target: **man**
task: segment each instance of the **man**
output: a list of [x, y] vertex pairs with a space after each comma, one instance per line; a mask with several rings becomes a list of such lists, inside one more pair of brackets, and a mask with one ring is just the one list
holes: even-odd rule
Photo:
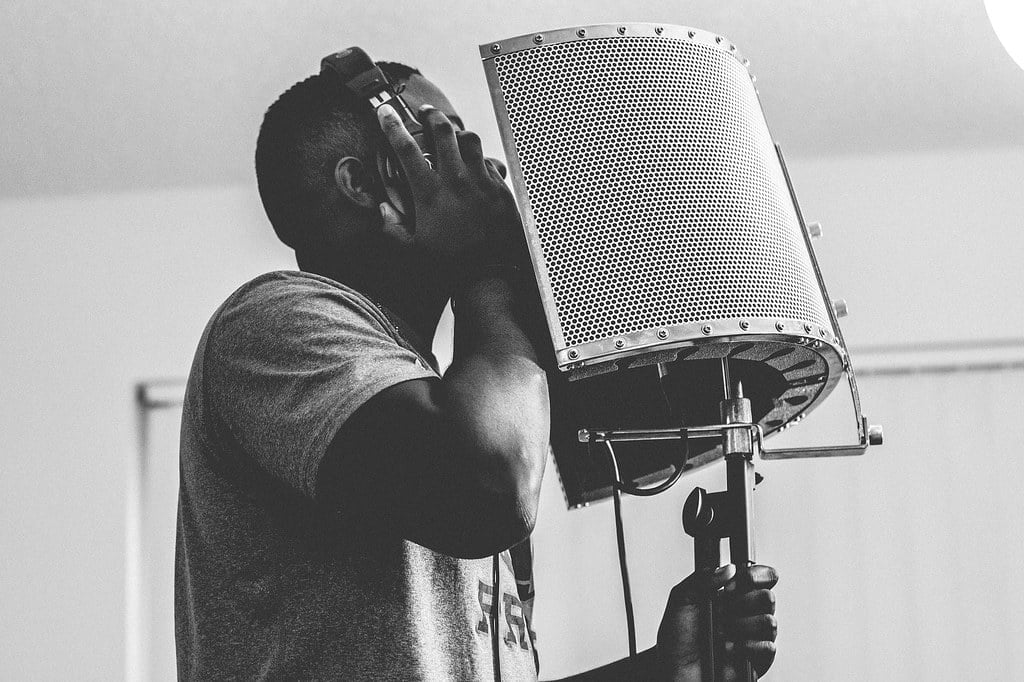
[[[484, 157], [478, 136], [467, 132], [444, 93], [409, 66], [381, 64], [423, 123], [435, 157], [433, 169], [390, 107], [381, 108], [379, 127], [323, 75], [294, 85], [268, 110], [257, 142], [256, 167], [261, 197], [276, 233], [293, 249], [302, 272], [270, 272], [242, 286], [217, 310], [201, 339], [190, 376], [183, 416], [176, 580], [176, 632], [181, 679], [536, 680], [533, 642], [507, 551], [532, 532], [546, 459], [549, 421], [545, 376], [522, 314], [522, 283], [512, 259], [521, 246], [521, 224], [500, 163]], [[690, 576], [671, 594], [656, 648], [578, 679], [699, 679], [695, 601], [735, 580], [729, 566], [713, 575]], [[762, 672], [774, 660], [773, 571], [765, 566], [743, 570], [744, 591], [731, 594], [725, 632]], [[388, 202], [374, 160], [383, 143], [393, 147], [408, 179], [415, 211], [402, 214]], [[442, 377], [430, 349], [439, 316], [450, 297], [456, 310], [454, 361]]]

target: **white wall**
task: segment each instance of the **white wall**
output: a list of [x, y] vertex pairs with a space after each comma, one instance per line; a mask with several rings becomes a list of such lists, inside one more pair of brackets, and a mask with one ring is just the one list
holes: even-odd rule
[[290, 250], [276, 246], [253, 188], [191, 188], [141, 195], [51, 198], [0, 202], [0, 313], [0, 550], [2, 615], [0, 619], [0, 678], [17, 680], [120, 679], [124, 666], [125, 498], [127, 461], [136, 455], [132, 384], [140, 378], [184, 375], [202, 327], [215, 306], [241, 282], [260, 271], [289, 265]]
[[[184, 375], [203, 324], [219, 302], [247, 277], [276, 267], [291, 267], [290, 252], [276, 244], [252, 186], [225, 188], [188, 188], [157, 193], [13, 200], [0, 203], [0, 433], [0, 599], [4, 612], [0, 620], [0, 679], [119, 679], [124, 669], [124, 521], [126, 465], [136, 453], [131, 387], [140, 378]], [[833, 295], [847, 297], [853, 311], [844, 326], [850, 345], [1024, 335], [1021, 284], [1024, 149], [789, 161], [806, 216], [824, 221], [827, 233], [817, 250]]]
[[888, 155], [790, 160], [791, 175], [807, 221], [822, 220], [826, 234], [815, 246], [832, 296], [847, 298], [851, 313], [841, 324], [850, 347], [884, 343], [910, 343], [939, 340], [1024, 337], [1024, 275], [1020, 266], [1024, 253], [1024, 148], [967, 152], [955, 151], [910, 155]]

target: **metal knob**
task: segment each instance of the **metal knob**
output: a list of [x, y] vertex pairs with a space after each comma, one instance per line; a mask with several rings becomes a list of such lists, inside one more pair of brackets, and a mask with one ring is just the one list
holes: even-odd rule
[[841, 299], [835, 299], [832, 303], [835, 314], [837, 318], [842, 318], [848, 316], [848, 307], [847, 303], [845, 299], [839, 298]]
[[820, 222], [812, 222], [806, 226], [807, 231], [809, 236], [813, 239], [817, 239], [821, 237], [823, 233], [822, 226]]
[[883, 442], [883, 429], [882, 425], [877, 424], [875, 425], [869, 425], [867, 431], [868, 441], [870, 445], [881, 445]]
[[697, 487], [690, 494], [683, 505], [682, 514], [682, 524], [686, 533], [695, 537], [700, 535], [709, 528], [714, 518], [714, 510], [708, 499], [707, 492], [703, 488]]

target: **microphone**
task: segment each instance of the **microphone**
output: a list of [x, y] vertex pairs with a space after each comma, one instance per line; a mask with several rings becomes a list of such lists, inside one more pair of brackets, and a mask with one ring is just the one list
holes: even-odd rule
[[548, 31], [500, 40], [479, 47], [520, 211], [550, 342], [548, 375], [552, 406], [552, 448], [567, 503], [572, 509], [612, 495], [612, 482], [597, 430], [634, 431], [645, 437], [615, 442], [619, 480], [635, 488], [723, 458], [722, 441], [660, 432], [720, 423], [719, 401], [730, 396], [722, 381], [723, 366], [749, 402], [751, 420], [765, 437], [798, 422], [829, 395], [845, 374], [853, 400], [859, 438], [857, 445], [762, 451], [763, 459], [861, 454], [881, 437], [880, 427], [869, 427], [861, 412], [854, 374], [837, 319], [846, 306], [829, 298], [810, 242], [821, 227], [805, 224], [780, 150], [768, 130], [748, 61], [724, 36], [698, 29], [658, 24], [605, 24]]

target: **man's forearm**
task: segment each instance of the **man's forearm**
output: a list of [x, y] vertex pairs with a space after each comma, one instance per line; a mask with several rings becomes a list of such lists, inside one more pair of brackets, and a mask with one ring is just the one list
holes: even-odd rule
[[463, 287], [456, 300], [454, 359], [444, 378], [445, 391], [456, 437], [464, 443], [481, 475], [480, 484], [499, 495], [510, 494], [518, 498], [528, 524], [532, 524], [547, 454], [550, 428], [546, 376], [538, 364], [536, 350], [524, 330], [519, 301], [513, 284], [498, 275], [476, 280]]
[[496, 266], [489, 274], [477, 278], [462, 287], [456, 298], [454, 370], [459, 360], [481, 353], [499, 355], [514, 355], [537, 363], [537, 352], [524, 330], [526, 325], [522, 309], [523, 294], [520, 290], [517, 271], [510, 266]]

